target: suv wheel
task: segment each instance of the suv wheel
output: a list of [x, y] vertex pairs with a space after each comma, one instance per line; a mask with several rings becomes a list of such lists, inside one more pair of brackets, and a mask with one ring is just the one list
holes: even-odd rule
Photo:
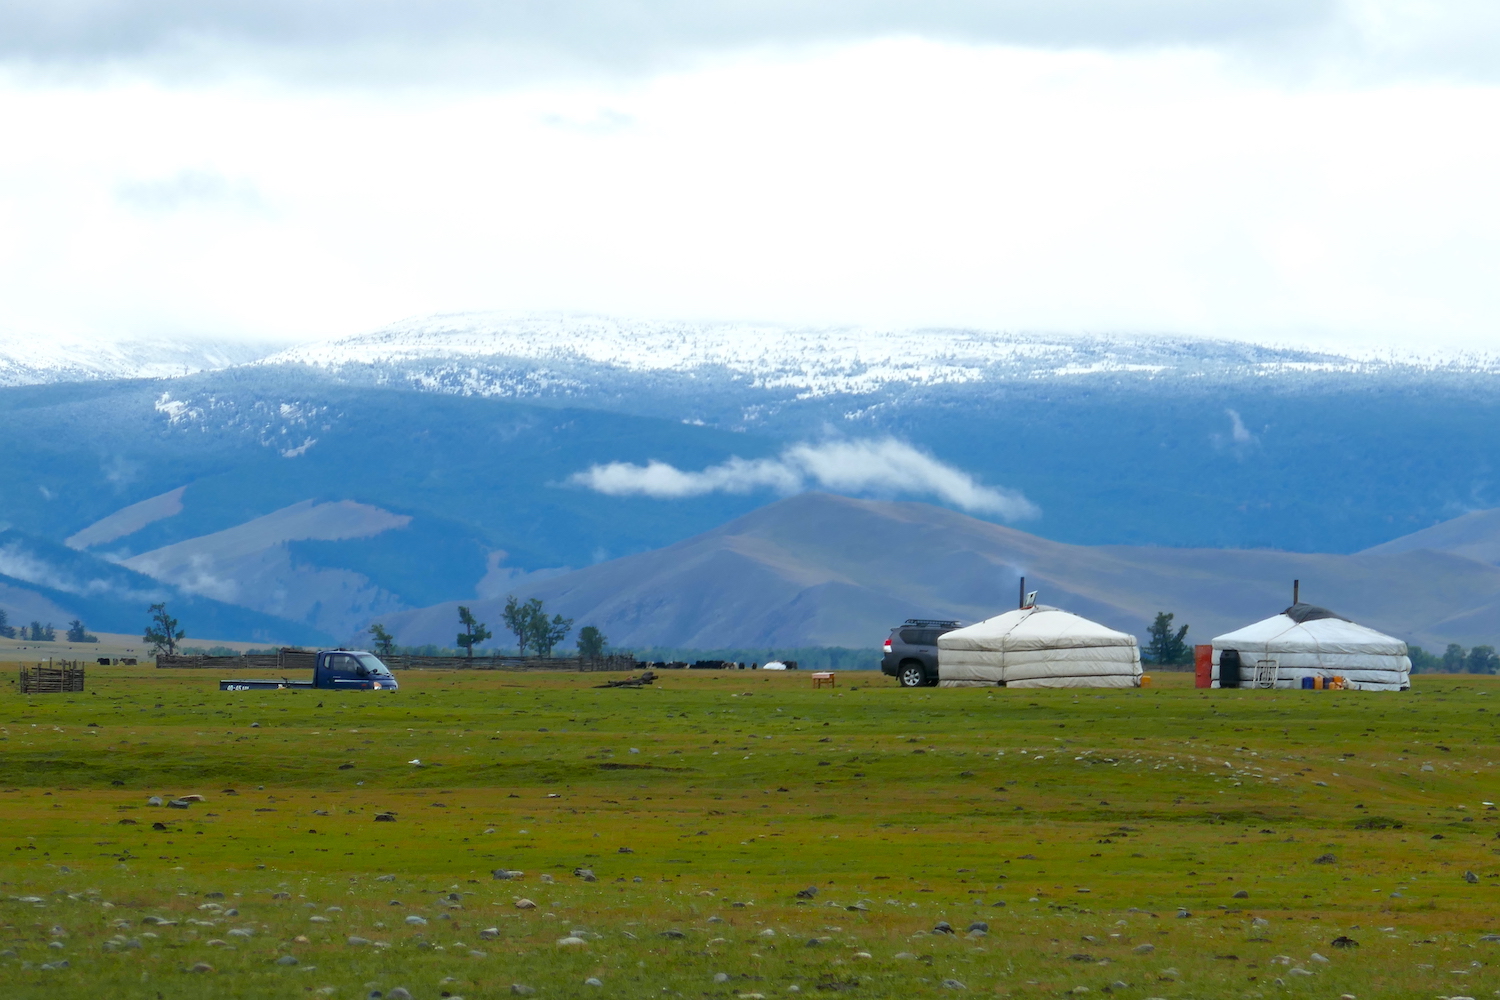
[[899, 681], [902, 687], [912, 688], [926, 686], [927, 682], [924, 669], [920, 663], [914, 662], [908, 662], [901, 665], [898, 674]]

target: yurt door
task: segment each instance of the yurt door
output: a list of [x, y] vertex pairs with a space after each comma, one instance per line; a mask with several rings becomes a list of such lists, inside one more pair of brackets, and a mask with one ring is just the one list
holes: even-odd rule
[[1241, 672], [1241, 659], [1238, 651], [1231, 649], [1221, 651], [1219, 662], [1219, 687], [1224, 688], [1240, 688]]

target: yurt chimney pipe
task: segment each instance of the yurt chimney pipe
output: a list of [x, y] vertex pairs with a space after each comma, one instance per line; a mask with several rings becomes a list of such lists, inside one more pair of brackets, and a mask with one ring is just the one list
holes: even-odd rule
[[1025, 604], [1025, 578], [1023, 575], [1020, 579], [1018, 598], [1018, 608], [1024, 608]]
[[1300, 580], [1294, 579], [1293, 594], [1293, 605], [1295, 605], [1299, 602]]

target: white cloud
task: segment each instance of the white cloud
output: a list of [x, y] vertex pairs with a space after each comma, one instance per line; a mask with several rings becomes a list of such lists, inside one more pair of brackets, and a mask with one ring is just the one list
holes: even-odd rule
[[[51, 341], [197, 334], [212, 338], [315, 339], [365, 332], [406, 316], [489, 309], [836, 325], [1213, 336], [1346, 347], [1492, 347], [1500, 313], [1493, 277], [1500, 268], [1500, 137], [1477, 123], [1500, 118], [1500, 89], [1478, 74], [1390, 77], [1352, 56], [1349, 71], [1249, 70], [1239, 47], [1191, 40], [1281, 32], [1304, 16], [1278, 3], [1258, 28], [1253, 4], [1139, 2], [1122, 15], [1078, 1], [1071, 31], [1140, 35], [1140, 44], [1068, 43], [1065, 30], [984, 34], [947, 25], [845, 44], [719, 52], [655, 75], [599, 76], [506, 89], [433, 86], [398, 90], [103, 74], [81, 87], [0, 67], [7, 140], [0, 181], [0, 331]], [[1488, 15], [1472, 4], [1468, 35], [1455, 5], [1410, 4], [1354, 34], [1376, 38], [1380, 59], [1419, 60], [1403, 25], [1427, 11], [1424, 31], [1490, 52]], [[154, 10], [162, 24], [193, 24], [194, 4], [10, 4], [0, 0], [0, 49], [26, 32], [6, 32], [3, 11], [82, 11], [68, 29], [128, 37]], [[943, 17], [1044, 17], [1047, 3], [937, 3]], [[269, 46], [364, 34], [340, 22], [325, 30], [293, 25], [250, 32]], [[857, 21], [855, 6], [825, 5], [827, 23]], [[1354, 5], [1308, 2], [1315, 23]], [[338, 4], [297, 4], [313, 20]], [[810, 15], [772, 5], [789, 26]], [[1236, 10], [1244, 24], [1204, 27]], [[750, 3], [744, 16], [778, 21]]]
[[1239, 413], [1233, 409], [1227, 409], [1226, 413], [1231, 419], [1231, 436], [1234, 444], [1248, 444], [1256, 439], [1245, 426]]
[[718, 492], [741, 494], [765, 490], [788, 494], [815, 487], [841, 493], [928, 496], [973, 513], [990, 514], [1009, 521], [1037, 516], [1041, 511], [1020, 493], [979, 484], [971, 476], [893, 438], [879, 440], [835, 441], [817, 444], [801, 443], [787, 448], [777, 458], [748, 460], [737, 457], [700, 471], [685, 471], [655, 459], [644, 465], [619, 462], [596, 465], [571, 477], [569, 482], [613, 496], [639, 495], [667, 499], [697, 496]]

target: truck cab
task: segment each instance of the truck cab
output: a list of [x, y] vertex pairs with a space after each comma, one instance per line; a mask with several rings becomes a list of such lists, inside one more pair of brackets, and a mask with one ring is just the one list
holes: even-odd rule
[[348, 650], [327, 650], [319, 652], [314, 672], [313, 686], [317, 688], [359, 690], [397, 690], [399, 685], [392, 673], [378, 657], [368, 652]]

